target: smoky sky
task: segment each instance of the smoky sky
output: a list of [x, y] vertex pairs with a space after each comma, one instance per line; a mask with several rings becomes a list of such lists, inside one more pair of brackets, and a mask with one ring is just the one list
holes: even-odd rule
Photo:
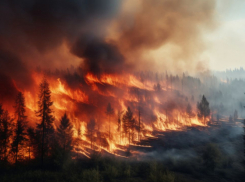
[[125, 63], [124, 62], [124, 58], [115, 45], [106, 42], [102, 40], [95, 37], [93, 37], [89, 35], [84, 35], [84, 36], [79, 38], [79, 39], [73, 47], [72, 50], [73, 53], [82, 58], [84, 58], [84, 63], [83, 67], [86, 72], [89, 71], [89, 72], [98, 73], [115, 73], [115, 71], [120, 71], [122, 67], [126, 67]]
[[[57, 69], [65, 69], [71, 65], [75, 65], [73, 57], [63, 61], [58, 55], [65, 51], [58, 48], [64, 45], [68, 50], [68, 54], [76, 57], [80, 62], [75, 64], [83, 72], [93, 72], [94, 74], [107, 73], [118, 73], [135, 69], [151, 69], [155, 62], [151, 59], [145, 59], [144, 55], [150, 50], [154, 50], [168, 43], [175, 43], [180, 48], [180, 53], [173, 52], [171, 55], [175, 55], [176, 61], [169, 60], [173, 62], [172, 66], [177, 64], [180, 58], [190, 67], [195, 64], [190, 61], [193, 55], [197, 55], [203, 45], [201, 37], [202, 28], [211, 26], [213, 22], [213, 18], [215, 7], [215, 0], [200, 1], [186, 0], [181, 1], [173, 0], [136, 1], [108, 0], [68, 0], [2, 0], [0, 3], [0, 42], [1, 66], [0, 71], [7, 76], [13, 79], [18, 83], [22, 84], [31, 83], [31, 72], [37, 67], [54, 70]], [[53, 55], [48, 60], [46, 54]], [[130, 10], [131, 14], [123, 10], [125, 9]]]
[[[216, 24], [216, 18], [215, 14], [216, 4], [216, 0], [164, 0], [145, 1], [141, 0], [136, 0], [133, 4], [130, 0], [128, 7], [115, 22], [112, 31], [111, 37], [116, 40], [121, 51], [123, 52], [126, 59], [132, 62], [140, 62], [141, 64], [136, 65], [142, 69], [154, 69], [159, 71], [164, 70], [174, 71], [178, 73], [188, 70], [191, 71], [195, 68], [201, 53], [205, 50], [206, 44], [203, 35], [207, 32], [212, 31]], [[151, 51], [155, 51], [160, 50], [156, 53], [151, 56]]]
[[[76, 47], [75, 51], [71, 51], [76, 56], [81, 57], [85, 57], [85, 68], [89, 71], [100, 71], [101, 66], [95, 66], [94, 61], [98, 61], [98, 65], [101, 65], [100, 59], [89, 56], [90, 53], [99, 53], [104, 51], [106, 55], [102, 60], [103, 64], [108, 60], [110, 64], [115, 65], [116, 61], [121, 64], [123, 58], [119, 52], [111, 44], [107, 44], [104, 39], [104, 30], [109, 21], [118, 13], [121, 2], [118, 0], [107, 0], [103, 1], [99, 0], [80, 0], [82, 1], [74, 0], [4, 0], [0, 2], [0, 40], [1, 66], [0, 71], [10, 77], [19, 80], [25, 80], [29, 70], [36, 66], [45, 66], [45, 68], [55, 69], [51, 59], [51, 61], [45, 61], [44, 55], [48, 52], [51, 52], [63, 43], [65, 42], [69, 49]], [[89, 37], [94, 37], [92, 42], [88, 42]], [[26, 74], [21, 75], [22, 71]], [[82, 48], [87, 47], [85, 51]], [[86, 40], [83, 42], [80, 40]], [[72, 66], [72, 61], [70, 63]]]

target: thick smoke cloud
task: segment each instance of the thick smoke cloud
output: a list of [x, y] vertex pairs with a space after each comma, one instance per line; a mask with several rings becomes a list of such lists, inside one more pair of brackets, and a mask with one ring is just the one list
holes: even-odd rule
[[76, 43], [73, 48], [73, 53], [80, 57], [85, 59], [84, 60], [83, 68], [86, 72], [101, 73], [120, 73], [117, 71], [122, 71], [123, 66], [125, 68], [127, 67], [124, 62], [124, 58], [120, 53], [115, 45], [106, 42], [98, 38], [92, 37], [89, 35], [84, 35], [86, 36], [80, 38]]
[[[27, 85], [32, 85], [31, 72], [37, 67], [53, 70], [58, 69], [65, 69], [71, 65], [82, 68], [82, 73], [91, 72], [98, 74], [105, 72], [110, 73], [118, 73], [135, 69], [151, 69], [157, 67], [171, 70], [180, 68], [189, 70], [195, 66], [194, 60], [203, 48], [202, 31], [213, 26], [214, 20], [215, 0], [200, 1], [187, 0], [179, 1], [175, 0], [135, 1], [109, 0], [93, 0], [95, 1], [85, 0], [80, 1], [74, 0], [67, 1], [63, 0], [1, 0], [0, 5], [0, 52], [1, 56], [0, 69], [1, 73], [16, 81], [18, 86]], [[155, 58], [161, 48], [170, 50], [160, 54], [165, 56], [159, 64], [155, 64], [155, 67], [151, 58]], [[151, 56], [152, 51], [159, 51]]]
[[[148, 1], [138, 0], [133, 2], [128, 1], [119, 19], [114, 22], [111, 32], [111, 38], [117, 41], [120, 49], [128, 60], [132, 62], [139, 62], [136, 60], [141, 60], [141, 64], [135, 64], [142, 69], [148, 68], [175, 71], [183, 71], [195, 69], [200, 55], [205, 48], [205, 42], [203, 37], [203, 33], [208, 31], [215, 27], [215, 16], [216, 0], [195, 0], [160, 0]], [[154, 60], [156, 64], [153, 66]]]
[[[103, 1], [97, 0], [93, 1], [87, 0], [80, 1], [74, 0], [69, 1], [61, 0], [13, 0], [4, 0], [0, 2], [0, 50], [6, 52], [11, 56], [13, 55], [17, 57], [19, 61], [17, 65], [14, 64], [13, 59], [6, 57], [1, 59], [1, 65], [4, 70], [11, 70], [15, 65], [21, 71], [32, 69], [38, 66], [42, 68], [56, 69], [68, 67], [73, 64], [72, 60], [63, 61], [58, 64], [55, 55], [62, 54], [63, 48], [58, 48], [65, 44], [68, 50], [83, 37], [86, 35], [99, 37], [103, 42], [103, 37], [105, 33], [105, 28], [108, 23], [117, 13], [121, 3], [120, 1], [109, 0]], [[13, 77], [19, 71], [10, 73]], [[52, 59], [46, 55], [53, 54]], [[68, 58], [72, 54], [68, 52]], [[79, 56], [82, 53], [76, 52]], [[102, 43], [108, 47], [106, 43]], [[8, 62], [8, 64], [2, 63], [4, 62]]]

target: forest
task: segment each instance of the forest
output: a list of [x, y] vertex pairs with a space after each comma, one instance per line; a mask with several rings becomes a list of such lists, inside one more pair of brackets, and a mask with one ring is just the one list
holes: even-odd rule
[[244, 31], [245, 16], [244, 12], [245, 4], [242, 0], [231, 1], [223, 0], [90, 0], [0, 0], [0, 182], [45, 182], [61, 181], [78, 182], [207, 182], [213, 181], [222, 182], [243, 182], [245, 177], [245, 121], [245, 67], [243, 59], [245, 42]]
[[[185, 75], [181, 77], [172, 75], [147, 72], [135, 73], [135, 77], [144, 82], [152, 81], [152, 90], [147, 93], [145, 88], [132, 88], [128, 92], [136, 96], [137, 100], [132, 99], [124, 110], [115, 107], [109, 102], [104, 104], [102, 113], [104, 117], [85, 112], [89, 119], [85, 121], [74, 119], [70, 109], [60, 109], [52, 99], [52, 95], [57, 93], [51, 91], [49, 80], [58, 73], [46, 73], [39, 84], [37, 104], [33, 117], [26, 103], [26, 93], [19, 91], [14, 99], [13, 110], [4, 109], [4, 104], [0, 104], [1, 174], [3, 181], [142, 181], [231, 181], [240, 181], [244, 178], [243, 165], [243, 153], [244, 149], [243, 130], [243, 120], [238, 114], [241, 102], [233, 99], [235, 107], [231, 108], [225, 103], [226, 99], [230, 102], [229, 97], [224, 98], [223, 94], [233, 98], [233, 93], [229, 93], [229, 87], [233, 87], [238, 80], [232, 80], [228, 82], [218, 81], [218, 77], [212, 76], [203, 80]], [[148, 110], [154, 108], [144, 105], [148, 98], [148, 102], [159, 103], [164, 108], [160, 113], [149, 116], [144, 113]], [[195, 94], [190, 94], [192, 89], [202, 90], [205, 95], [199, 96], [200, 100], [195, 103]], [[59, 118], [55, 114], [59, 109], [62, 111]], [[59, 93], [59, 98], [62, 99], [66, 95]], [[207, 85], [217, 83], [216, 88]], [[196, 83], [199, 88], [194, 88]], [[61, 79], [57, 79], [60, 85]], [[181, 101], [180, 106], [176, 104]], [[227, 87], [221, 91], [222, 87]], [[151, 122], [147, 121], [150, 117]], [[180, 94], [178, 90], [182, 90]]]

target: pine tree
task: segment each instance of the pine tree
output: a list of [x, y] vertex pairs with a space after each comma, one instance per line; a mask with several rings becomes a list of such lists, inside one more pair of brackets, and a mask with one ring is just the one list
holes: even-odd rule
[[10, 146], [10, 139], [12, 135], [12, 122], [13, 120], [9, 115], [8, 111], [2, 109], [2, 105], [0, 105], [0, 156], [1, 160], [7, 160], [7, 156]]
[[15, 113], [17, 120], [14, 127], [14, 136], [12, 144], [12, 150], [15, 155], [15, 161], [16, 163], [18, 159], [18, 155], [21, 150], [23, 150], [24, 142], [27, 141], [26, 135], [26, 124], [27, 124], [26, 120], [27, 116], [25, 114], [25, 102], [24, 95], [20, 92], [19, 92], [16, 98], [15, 104], [14, 109], [15, 107]]
[[64, 152], [65, 152], [69, 153], [72, 149], [73, 148], [72, 145], [73, 131], [73, 127], [66, 113], [65, 113], [62, 118], [61, 118], [59, 127], [57, 129], [57, 135], [59, 144]]
[[200, 103], [198, 101], [197, 103], [198, 115], [199, 119], [203, 119], [205, 125], [206, 119], [210, 114], [210, 112], [209, 103], [204, 95], [203, 95], [202, 99]]
[[133, 132], [135, 125], [135, 119], [133, 118], [133, 114], [130, 108], [131, 107], [128, 107], [126, 112], [123, 116], [123, 120], [122, 118], [123, 124], [123, 129], [126, 136], [128, 135], [129, 142], [130, 144], [130, 135], [132, 130]]
[[37, 117], [40, 119], [40, 123], [37, 124], [37, 135], [40, 137], [41, 141], [40, 140], [41, 145], [39, 147], [41, 155], [41, 159], [42, 167], [44, 162], [44, 157], [49, 154], [51, 146], [50, 144], [52, 140], [51, 138], [52, 138], [54, 131], [53, 125], [54, 117], [52, 114], [51, 105], [52, 107], [53, 103], [51, 100], [51, 92], [49, 88], [49, 85], [46, 79], [43, 79], [42, 83], [40, 84], [39, 91], [38, 109], [36, 112]]
[[112, 108], [110, 103], [108, 103], [106, 111], [107, 117], [108, 115], [109, 123], [109, 141], [111, 137], [110, 134], [110, 118], [114, 113], [114, 112], [113, 108]]

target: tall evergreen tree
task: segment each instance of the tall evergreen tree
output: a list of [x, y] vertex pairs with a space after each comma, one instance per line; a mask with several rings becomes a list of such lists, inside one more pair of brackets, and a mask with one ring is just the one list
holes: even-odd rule
[[51, 146], [50, 144], [52, 140], [51, 138], [52, 138], [54, 131], [53, 123], [54, 119], [54, 115], [53, 117], [51, 106], [53, 105], [53, 102], [51, 100], [51, 92], [49, 88], [49, 85], [46, 79], [44, 78], [39, 87], [39, 92], [38, 109], [36, 112], [36, 114], [40, 121], [37, 125], [37, 134], [40, 138], [41, 139], [39, 148], [41, 156], [41, 162], [43, 167], [44, 159], [44, 157], [48, 155], [50, 151]]
[[109, 140], [111, 136], [110, 135], [110, 118], [114, 113], [114, 109], [112, 108], [110, 103], [108, 103], [106, 111], [107, 117], [108, 115], [109, 123]]
[[7, 160], [8, 150], [9, 152], [10, 146], [10, 139], [12, 135], [12, 122], [13, 120], [9, 115], [8, 111], [2, 109], [2, 105], [0, 105], [0, 138], [0, 159], [3, 160]]
[[19, 153], [23, 150], [24, 142], [27, 141], [26, 135], [26, 126], [27, 122], [26, 120], [27, 116], [25, 114], [25, 102], [24, 95], [20, 92], [19, 92], [16, 98], [15, 104], [14, 109], [15, 107], [15, 113], [17, 121], [15, 122], [13, 134], [14, 136], [12, 144], [12, 151], [15, 155], [15, 162], [17, 162]]
[[64, 152], [68, 152], [69, 153], [72, 149], [73, 148], [72, 145], [73, 129], [73, 127], [66, 113], [65, 113], [62, 118], [61, 118], [59, 127], [57, 129], [57, 135], [59, 144]]
[[203, 95], [202, 99], [200, 103], [198, 101], [197, 104], [198, 116], [201, 120], [202, 118], [205, 125], [206, 123], [206, 119], [210, 114], [210, 112], [209, 103], [204, 95]]
[[123, 129], [126, 136], [128, 135], [129, 142], [130, 144], [130, 135], [132, 130], [133, 132], [135, 125], [135, 119], [133, 118], [133, 114], [130, 108], [131, 107], [128, 107], [126, 113], [124, 114], [122, 119], [123, 123]]

